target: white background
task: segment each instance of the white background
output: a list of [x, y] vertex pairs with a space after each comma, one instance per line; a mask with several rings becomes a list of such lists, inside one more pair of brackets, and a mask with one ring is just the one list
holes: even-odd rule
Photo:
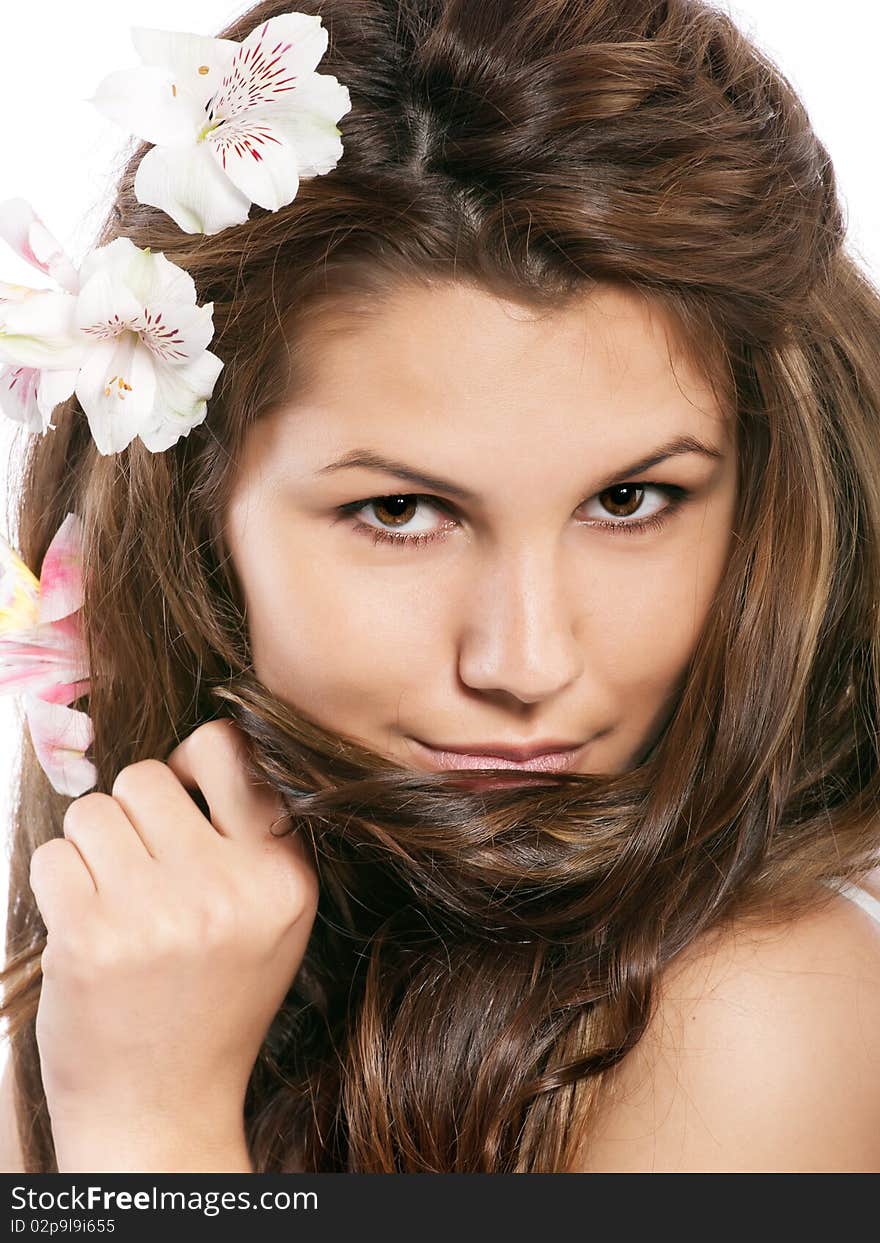
[[[106, 73], [140, 63], [128, 35], [133, 25], [214, 35], [248, 5], [229, 5], [222, 0], [77, 0], [76, 4], [42, 5], [4, 5], [0, 66], [0, 201], [18, 195], [29, 201], [78, 266], [91, 246], [109, 202], [115, 173], [136, 141], [101, 115], [87, 100]], [[805, 101], [815, 129], [831, 153], [848, 217], [850, 244], [880, 284], [880, 227], [877, 216], [876, 47], [880, 36], [880, 7], [857, 0], [839, 0], [831, 7], [826, 0], [742, 0], [721, 5], [775, 60]], [[11, 781], [18, 747], [19, 701], [0, 695], [0, 917], [5, 918]], [[0, 529], [8, 538], [7, 508], [16, 480], [15, 466], [9, 463], [10, 433], [16, 426], [0, 415]], [[47, 283], [0, 240], [0, 279], [38, 286]]]

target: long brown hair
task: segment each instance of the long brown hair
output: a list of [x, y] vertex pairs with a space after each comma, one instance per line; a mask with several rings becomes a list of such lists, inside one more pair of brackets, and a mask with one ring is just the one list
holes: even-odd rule
[[[89, 646], [97, 789], [108, 793], [120, 768], [144, 757], [160, 757], [211, 716], [230, 715], [250, 737], [254, 772], [276, 786], [317, 861], [322, 896], [304, 964], [267, 1036], [249, 1083], [244, 1117], [255, 1171], [551, 1172], [572, 1168], [605, 1075], [643, 1035], [664, 967], [698, 938], [735, 920], [781, 921], [832, 897], [828, 882], [862, 875], [877, 859], [878, 623], [880, 583], [880, 297], [848, 252], [832, 165], [790, 83], [723, 12], [694, 0], [304, 0], [298, 9], [322, 15], [331, 45], [319, 68], [350, 87], [353, 109], [340, 123], [345, 153], [333, 173], [304, 181], [290, 206], [211, 236], [183, 234], [165, 214], [137, 203], [131, 186], [146, 143], [132, 155], [98, 245], [123, 234], [184, 266], [215, 310], [214, 350], [226, 361], [205, 422], [163, 454], [135, 442], [119, 456], [100, 457], [74, 398], [56, 415], [57, 431], [28, 440], [16, 539], [35, 570], [67, 511], [82, 516], [86, 557], [84, 621]], [[222, 512], [246, 429], [294, 388], [306, 357], [298, 335], [302, 317], [372, 308], [402, 281], [464, 280], [530, 305], [551, 306], [609, 280], [662, 304], [738, 421], [739, 504], [725, 576], [661, 733], [629, 773], [567, 776], [480, 795], [455, 788], [448, 774], [413, 773], [318, 726], [258, 683], [251, 672], [243, 600], [223, 542]], [[61, 831], [67, 800], [52, 792], [25, 736], [12, 857], [3, 1014], [9, 1020], [22, 1142], [29, 1171], [56, 1170], [34, 1033], [45, 930], [27, 881], [32, 850]], [[267, 0], [221, 32], [236, 40], [290, 4]]]

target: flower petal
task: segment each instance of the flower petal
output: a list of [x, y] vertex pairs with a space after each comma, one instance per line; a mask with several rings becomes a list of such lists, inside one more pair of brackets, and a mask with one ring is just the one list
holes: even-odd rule
[[34, 287], [0, 281], [0, 301], [7, 303], [13, 303], [22, 302], [34, 292]]
[[28, 295], [16, 301], [0, 300], [0, 361], [30, 367], [43, 367], [65, 370], [78, 366], [83, 355], [84, 341], [76, 326], [74, 319], [77, 297], [70, 293], [35, 289], [29, 291]]
[[154, 452], [163, 452], [205, 419], [207, 412], [207, 401], [211, 396], [217, 379], [224, 365], [221, 359], [208, 350], [191, 363], [180, 366], [158, 365], [156, 371], [158, 394], [154, 416], [139, 433], [147, 448]]
[[259, 106], [276, 98], [283, 80], [295, 79], [314, 72], [326, 52], [329, 40], [328, 31], [322, 26], [322, 17], [294, 12], [273, 17], [253, 29], [242, 43], [229, 72], [230, 86], [236, 70], [256, 92], [251, 98], [251, 105]]
[[[112, 242], [89, 253], [80, 268], [82, 287], [78, 303], [77, 322], [82, 326], [90, 322], [104, 322], [117, 318], [122, 321], [139, 312], [149, 294], [153, 278], [153, 257], [148, 250], [137, 247], [128, 237], [117, 237]], [[86, 289], [97, 275], [105, 278], [104, 283], [92, 289]], [[100, 290], [103, 294], [103, 303], [94, 301]]]
[[223, 171], [237, 188], [252, 201], [273, 212], [295, 199], [300, 184], [295, 152], [285, 138], [268, 127], [251, 121], [250, 113], [246, 112], [240, 116], [225, 122], [210, 134], [207, 142], [214, 157]]
[[145, 346], [149, 348], [155, 360], [178, 366], [198, 358], [213, 338], [213, 302], [202, 307], [183, 305], [169, 301], [156, 303], [131, 323], [132, 327], [137, 330]]
[[0, 368], [0, 411], [13, 420], [24, 425], [30, 433], [39, 433], [45, 430], [44, 419], [40, 409], [37, 396], [42, 376], [47, 375], [66, 375], [71, 373], [65, 372], [43, 372], [37, 368], [5, 366]]
[[326, 50], [329, 35], [321, 25], [321, 18], [300, 14], [286, 14], [272, 19], [255, 28], [237, 49], [218, 91], [209, 102], [207, 109], [208, 119], [222, 122], [241, 116], [253, 108], [287, 102], [296, 92], [299, 78], [312, 72]]
[[43, 690], [29, 692], [37, 694], [40, 699], [48, 703], [57, 703], [68, 705], [78, 698], [89, 693], [91, 680], [87, 678], [82, 680], [63, 683], [57, 681], [57, 675], [52, 685]]
[[204, 123], [204, 107], [216, 92], [226, 69], [240, 45], [235, 41], [188, 33], [141, 27], [132, 27], [132, 41], [144, 64], [163, 67], [171, 73], [172, 81], [198, 103], [201, 113], [200, 125]]
[[60, 244], [49, 231], [28, 202], [17, 196], [0, 203], [0, 235], [15, 251], [24, 260], [59, 283], [64, 289], [74, 293], [79, 289], [77, 271]]
[[44, 664], [52, 671], [51, 686], [38, 692], [41, 698], [47, 701], [67, 704], [89, 690], [90, 676], [88, 652], [83, 633], [81, 611], [77, 611], [37, 627], [37, 640], [42, 645]]
[[98, 271], [85, 282], [77, 304], [75, 315], [78, 327], [90, 338], [88, 348], [93, 349], [95, 343], [116, 337], [141, 315], [143, 305], [129, 288], [106, 271]]
[[195, 140], [205, 120], [204, 108], [200, 99], [177, 87], [170, 70], [154, 66], [140, 66], [136, 68], [113, 72], [102, 80], [93, 96], [87, 100], [109, 119], [139, 137], [151, 143], [173, 145], [189, 144]]
[[148, 283], [144, 292], [144, 302], [151, 306], [160, 301], [182, 305], [195, 305], [197, 301], [197, 290], [192, 276], [187, 270], [169, 261], [162, 252], [152, 253], [148, 274]]
[[213, 336], [213, 303], [197, 307], [197, 291], [192, 277], [186, 270], [171, 262], [160, 252], [151, 256], [150, 282], [144, 300], [143, 312], [132, 323], [155, 355], [175, 364], [196, 358], [209, 344]]
[[157, 207], [166, 212], [184, 232], [212, 234], [247, 221], [251, 200], [241, 193], [223, 173], [204, 142], [189, 148], [152, 148], [141, 160], [134, 182], [135, 193], [139, 202]]
[[349, 90], [333, 76], [315, 74], [302, 78], [287, 104], [262, 107], [249, 114], [249, 119], [266, 127], [277, 136], [286, 138], [295, 152], [300, 178], [326, 174], [335, 168], [343, 153], [343, 146], [337, 122], [352, 108]]
[[38, 579], [7, 540], [0, 533], [0, 636], [15, 634], [31, 630], [38, 623], [40, 587]]
[[82, 572], [82, 522], [75, 513], [69, 512], [54, 535], [43, 558], [40, 576], [40, 596], [39, 619], [42, 623], [51, 622], [66, 617], [80, 609], [83, 603]]
[[27, 632], [19, 642], [13, 637], [0, 637], [0, 693], [7, 694], [33, 693], [45, 701], [67, 704], [88, 690], [89, 680], [86, 656], [77, 637], [55, 627], [61, 623]]
[[98, 777], [95, 766], [85, 758], [85, 752], [93, 741], [93, 723], [86, 713], [57, 704], [47, 703], [32, 694], [25, 697], [25, 711], [34, 750], [54, 789], [59, 793], [76, 797], [95, 786]]
[[69, 370], [40, 370], [37, 391], [37, 405], [42, 424], [37, 430], [44, 432], [54, 425], [50, 422], [54, 410], [73, 395], [79, 369]]
[[47, 701], [67, 704], [88, 690], [90, 675], [87, 649], [82, 630], [81, 615], [78, 611], [55, 621], [35, 624], [19, 631], [4, 626], [0, 639], [0, 693], [32, 692]]
[[117, 338], [100, 342], [89, 350], [79, 373], [75, 391], [89, 422], [93, 437], [100, 452], [105, 455], [113, 454], [126, 448], [135, 437], [152, 412], [156, 394], [156, 378], [151, 354], [134, 333], [126, 331]]

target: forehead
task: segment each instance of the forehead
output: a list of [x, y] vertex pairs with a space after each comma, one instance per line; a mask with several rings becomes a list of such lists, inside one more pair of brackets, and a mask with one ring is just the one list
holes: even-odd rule
[[451, 453], [443, 465], [459, 470], [468, 458], [501, 455], [498, 462], [547, 455], [558, 459], [560, 446], [579, 454], [603, 452], [632, 456], [673, 436], [688, 433], [717, 440], [727, 411], [693, 357], [674, 319], [658, 304], [632, 290], [605, 284], [551, 309], [534, 309], [461, 282], [400, 288], [381, 302], [344, 305], [304, 321], [295, 339], [298, 373], [285, 399], [272, 413], [273, 442], [316, 464], [318, 456], [357, 447], [422, 456], [429, 447]]

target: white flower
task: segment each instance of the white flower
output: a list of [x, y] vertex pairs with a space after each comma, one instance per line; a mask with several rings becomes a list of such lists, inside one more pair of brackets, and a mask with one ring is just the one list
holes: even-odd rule
[[91, 101], [109, 118], [155, 146], [141, 160], [134, 184], [138, 201], [163, 209], [184, 232], [212, 234], [247, 220], [251, 202], [273, 212], [293, 201], [301, 179], [331, 172], [343, 154], [337, 121], [351, 109], [350, 93], [335, 77], [314, 72], [329, 43], [321, 17], [294, 12], [271, 18], [254, 29], [243, 42], [140, 27], [132, 28], [133, 43], [144, 64], [136, 68], [112, 73], [102, 81]]
[[80, 270], [81, 289], [76, 303], [76, 323], [89, 342], [74, 389], [102, 454], [118, 453], [138, 435], [150, 451], [164, 451], [206, 418], [207, 403], [224, 362], [206, 348], [213, 335], [213, 302], [199, 308], [193, 277], [160, 254], [140, 249], [124, 236], [89, 254]]
[[[53, 407], [76, 393], [101, 454], [119, 453], [138, 435], [150, 451], [165, 450], [206, 418], [207, 404], [224, 362], [206, 349], [213, 335], [213, 302], [199, 307], [193, 277], [160, 254], [136, 247], [130, 239], [121, 237], [87, 256], [78, 274], [26, 202], [16, 198], [0, 205], [0, 234], [34, 267], [65, 281], [66, 289], [55, 291], [0, 284], [0, 361], [8, 364], [0, 372], [0, 409], [35, 431], [47, 431]], [[33, 250], [34, 237], [45, 242], [42, 256]]]
[[[16, 197], [0, 205], [0, 235], [21, 258], [56, 282], [56, 290], [42, 290], [0, 282], [0, 363], [7, 364], [0, 367], [0, 409], [11, 418], [24, 424], [31, 432], [45, 432], [51, 425], [52, 410], [73, 394], [80, 347], [73, 317], [79, 281], [75, 268], [58, 243], [25, 200]], [[32, 335], [38, 326], [39, 336]]]

